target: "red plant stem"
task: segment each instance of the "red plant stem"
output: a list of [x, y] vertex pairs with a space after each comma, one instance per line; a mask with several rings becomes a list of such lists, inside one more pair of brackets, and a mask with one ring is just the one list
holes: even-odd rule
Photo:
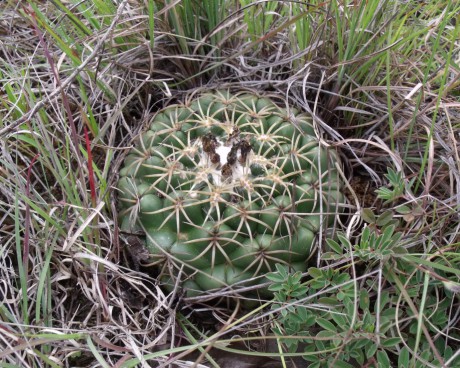
[[[30, 4], [28, 7], [24, 6], [24, 10], [30, 17], [32, 24], [34, 30], [39, 39], [40, 44], [43, 48], [44, 54], [49, 64], [55, 80], [57, 86], [61, 86], [61, 82], [58, 70], [54, 62], [54, 58], [50, 51], [46, 42], [43, 34], [38, 25], [37, 16]], [[79, 160], [78, 139], [77, 131], [73, 117], [68, 98], [64, 90], [62, 90], [61, 95], [64, 107], [65, 108], [70, 127], [71, 135], [72, 140], [75, 147], [75, 152]]]
[[87, 128], [84, 125], [84, 131], [86, 146], [88, 158], [89, 183], [91, 195], [91, 199], [93, 207], [96, 207], [97, 202], [96, 191], [94, 176], [93, 168], [93, 164], [91, 148], [91, 144]]
[[[23, 259], [22, 259], [25, 276], [27, 280], [28, 270], [28, 261], [30, 250], [30, 205], [26, 200], [25, 217], [25, 227], [23, 243]], [[30, 200], [30, 181], [32, 168], [35, 162], [40, 155], [38, 152], [33, 158], [28, 168], [26, 180], [26, 197]]]
[[[89, 179], [89, 183], [91, 195], [91, 199], [93, 207], [96, 207], [97, 201], [96, 190], [94, 176], [93, 165], [92, 167], [93, 162], [91, 148], [91, 144], [89, 136], [87, 127], [84, 125], [84, 133], [87, 152], [88, 159], [87, 159]], [[102, 273], [98, 279], [98, 280], [102, 297], [105, 302], [103, 305], [104, 315], [107, 321], [109, 317], [109, 313], [106, 306], [107, 306], [108, 297], [107, 292], [107, 281], [104, 275]]]

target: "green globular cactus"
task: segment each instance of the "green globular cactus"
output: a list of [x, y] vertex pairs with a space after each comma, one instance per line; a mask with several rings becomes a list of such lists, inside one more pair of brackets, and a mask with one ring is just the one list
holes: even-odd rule
[[201, 95], [186, 103], [167, 107], [154, 116], [147, 131], [141, 134], [137, 143], [125, 158], [118, 183], [121, 230], [145, 234], [146, 246], [150, 252], [151, 262], [160, 267], [160, 278], [167, 287], [182, 286], [190, 297], [210, 290], [255, 285], [265, 282], [264, 274], [274, 270], [277, 263], [288, 265], [294, 270], [305, 270], [307, 261], [313, 252], [317, 234], [321, 228], [330, 226], [339, 213], [344, 199], [336, 166], [338, 159], [336, 153], [320, 145], [315, 136], [310, 116], [291, 108], [286, 110], [269, 99], [244, 92], [232, 94], [227, 91], [215, 91]]

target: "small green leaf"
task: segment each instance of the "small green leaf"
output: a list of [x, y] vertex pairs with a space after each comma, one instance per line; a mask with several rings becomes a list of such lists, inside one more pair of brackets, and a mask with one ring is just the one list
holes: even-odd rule
[[[382, 246], [382, 245], [392, 238], [392, 236], [395, 230], [395, 225], [391, 225], [386, 228], [385, 229], [383, 233], [379, 238], [379, 248], [381, 247], [382, 249], [387, 248]], [[391, 244], [391, 242], [387, 244]]]
[[345, 237], [344, 234], [339, 233], [337, 236], [344, 247], [347, 249], [351, 248], [351, 244], [348, 238]]
[[274, 291], [274, 292], [283, 290], [284, 286], [278, 283], [279, 284], [274, 284], [269, 286], [268, 288], [270, 291]]
[[341, 246], [335, 241], [331, 239], [327, 239], [326, 241], [329, 247], [336, 253], [341, 255], [343, 254], [343, 250]]
[[394, 318], [396, 313], [396, 308], [392, 307], [388, 308], [384, 308], [382, 311], [381, 316], [383, 317], [387, 317]]
[[393, 247], [392, 250], [394, 254], [399, 256], [403, 256], [407, 254], [409, 254], [408, 253], [407, 249], [402, 246], [395, 246], [397, 247]]
[[298, 316], [304, 321], [306, 321], [312, 315], [309, 315], [309, 311], [306, 308], [302, 307], [298, 307], [297, 312], [297, 316]]
[[347, 328], [349, 327], [348, 325], [347, 318], [344, 316], [340, 314], [334, 313], [332, 313], [331, 316], [335, 323], [343, 330], [349, 329]]
[[351, 350], [349, 354], [351, 355], [349, 356], [353, 358], [356, 360], [360, 367], [363, 366], [365, 358], [363, 353], [362, 350], [360, 350], [354, 349], [356, 350]]
[[389, 338], [382, 341], [381, 342], [381, 346], [386, 347], [392, 347], [400, 343], [401, 342], [401, 338], [399, 337], [392, 337], [394, 338]]
[[392, 307], [390, 308], [386, 308], [382, 310], [381, 316], [387, 317], [391, 317], [394, 318], [396, 312], [396, 308]]
[[303, 287], [296, 289], [297, 290], [291, 292], [290, 295], [291, 297], [296, 298], [302, 297], [306, 295], [308, 291], [309, 290], [305, 287]]
[[[299, 324], [303, 322], [302, 318], [299, 316], [295, 314], [291, 314], [289, 317], [289, 321], [293, 323]], [[298, 325], [295, 326], [298, 327]]]
[[332, 340], [338, 338], [338, 336], [336, 332], [326, 330], [322, 330], [315, 336], [321, 338], [324, 340], [326, 339], [330, 339]]
[[408, 214], [412, 212], [412, 210], [409, 206], [405, 205], [401, 205], [403, 206], [396, 207], [395, 210], [397, 213], [402, 214]]
[[383, 227], [384, 226], [391, 222], [393, 219], [394, 214], [393, 213], [391, 210], [388, 210], [379, 216], [376, 222], [377, 226]]
[[310, 267], [307, 272], [315, 279], [318, 279], [323, 278], [323, 274], [322, 271], [317, 268], [313, 267]]
[[[449, 360], [453, 355], [454, 354], [452, 348], [449, 346], [448, 345], [444, 351], [444, 355], [443, 353], [444, 356], [443, 356], [445, 360]], [[455, 360], [453, 363], [456, 362]]]
[[368, 348], [367, 346], [366, 352], [366, 356], [368, 359], [372, 358], [375, 354], [377, 350], [378, 347], [376, 343], [372, 343]]
[[381, 350], [377, 352], [377, 359], [379, 368], [386, 368], [391, 367], [391, 363], [389, 358], [385, 350]]
[[280, 275], [284, 276], [282, 277], [287, 277], [288, 275], [288, 271], [287, 266], [283, 265], [279, 263], [278, 262], [275, 266]]
[[398, 368], [407, 368], [409, 365], [409, 361], [410, 357], [408, 349], [405, 347], [404, 347], [400, 350], [398, 360]]
[[376, 217], [372, 210], [369, 208], [363, 208], [361, 211], [361, 216], [365, 222], [369, 223], [369, 224], [377, 222], [376, 221]]
[[383, 187], [380, 188], [374, 191], [379, 199], [390, 200], [394, 199], [395, 195], [394, 192], [387, 188]]
[[[340, 274], [336, 274], [333, 279], [333, 283], [337, 285], [344, 283], [350, 280], [350, 275], [347, 273], [342, 273]], [[352, 287], [354, 286], [350, 284], [351, 288]], [[345, 288], [346, 288], [346, 286], [342, 287]]]
[[389, 301], [390, 300], [390, 296], [388, 292], [387, 291], [383, 291], [380, 296], [380, 306], [375, 304], [374, 312], [376, 312], [378, 306], [379, 307], [380, 307], [380, 313], [381, 312]]
[[335, 332], [336, 334], [337, 330], [335, 326], [334, 325], [334, 324], [327, 320], [323, 318], [318, 318], [316, 322], [322, 327], [327, 330], [330, 331]]
[[363, 338], [363, 339], [358, 340], [353, 343], [352, 345], [352, 349], [360, 349], [365, 346], [369, 344], [370, 342], [370, 340], [366, 339]]
[[391, 168], [388, 168], [387, 173], [385, 176], [390, 182], [393, 186], [397, 186], [397, 185], [401, 184], [402, 180], [402, 176], [401, 172], [397, 172]]
[[302, 273], [300, 272], [296, 272], [295, 274], [289, 275], [289, 280], [291, 283], [292, 284], [297, 285], [295, 284], [299, 284], [302, 277]]
[[362, 289], [360, 292], [360, 308], [364, 310], [368, 310], [370, 302], [369, 295], [368, 291], [366, 289]]
[[321, 340], [317, 339], [319, 340], [315, 340], [315, 344], [318, 351], [322, 351], [326, 350], [325, 343]]
[[270, 280], [271, 281], [278, 283], [282, 282], [286, 279], [281, 275], [278, 273], [274, 272], [266, 275], [266, 278]]
[[399, 242], [403, 235], [401, 232], [396, 232], [396, 233], [392, 235], [391, 240], [392, 243], [395, 244]]
[[353, 300], [349, 297], [348, 297], [343, 293], [342, 299], [347, 313], [347, 318], [348, 316], [349, 320], [353, 320], [353, 317], [355, 308], [355, 304]]
[[326, 280], [322, 279], [323, 280], [316, 280], [310, 283], [310, 288], [316, 290], [321, 289], [327, 286], [330, 283]]
[[363, 231], [361, 235], [360, 244], [360, 248], [363, 249], [367, 249], [369, 248], [369, 244], [370, 230], [368, 226], [366, 226]]

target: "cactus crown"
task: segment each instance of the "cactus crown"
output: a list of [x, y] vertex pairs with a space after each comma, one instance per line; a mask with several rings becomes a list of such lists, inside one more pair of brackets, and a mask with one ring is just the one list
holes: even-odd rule
[[285, 110], [269, 99], [242, 92], [233, 94], [227, 91], [215, 91], [202, 95], [186, 104], [169, 106], [154, 116], [148, 130], [141, 135], [138, 142], [125, 159], [118, 182], [121, 226], [124, 231], [144, 231], [153, 263], [161, 266], [161, 279], [170, 287], [178, 281], [184, 285], [190, 296], [200, 292], [234, 285], [239, 282], [250, 284], [264, 282], [258, 276], [275, 269], [275, 263], [289, 264], [294, 269], [303, 269], [312, 252], [316, 234], [322, 225], [332, 224], [343, 201], [336, 168], [337, 156], [320, 145], [316, 139], [310, 117], [293, 109]]

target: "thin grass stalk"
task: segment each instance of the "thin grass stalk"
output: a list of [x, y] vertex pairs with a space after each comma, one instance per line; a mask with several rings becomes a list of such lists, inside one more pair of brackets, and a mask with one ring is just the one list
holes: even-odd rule
[[[399, 278], [391, 268], [385, 265], [385, 269], [388, 274], [391, 275], [392, 279], [396, 284], [396, 285], [401, 292], [401, 297], [405, 299], [409, 306], [412, 312], [417, 320], [419, 317], [419, 311], [409, 295], [403, 284]], [[439, 364], [444, 367], [444, 361], [440, 355], [432, 339], [428, 330], [424, 324], [422, 324], [418, 326], [420, 327], [431, 348], [434, 355], [437, 359]], [[416, 356], [414, 353], [414, 357], [416, 360]]]
[[417, 319], [417, 329], [416, 336], [415, 345], [413, 349], [414, 354], [413, 352], [412, 366], [416, 366], [417, 361], [416, 356], [418, 355], [420, 344], [421, 337], [423, 333], [422, 326], [424, 324], [425, 314], [425, 305], [427, 300], [428, 286], [430, 281], [430, 277], [428, 273], [425, 273], [424, 277], [422, 294]]
[[[30, 211], [30, 205], [26, 202], [25, 215], [24, 233], [23, 250], [23, 259], [22, 259], [24, 271], [24, 276], [27, 282], [29, 267], [28, 269], [30, 250], [30, 228], [31, 224]], [[31, 174], [32, 168], [35, 162], [38, 158], [40, 154], [36, 154], [33, 158], [28, 168], [27, 174], [26, 185], [26, 191], [25, 196], [30, 199], [30, 188]]]
[[29, 306], [27, 290], [27, 274], [24, 266], [22, 246], [23, 242], [21, 238], [22, 226], [21, 228], [20, 220], [19, 203], [18, 199], [19, 197], [16, 191], [15, 208], [15, 231], [16, 251], [18, 262], [19, 280], [21, 292], [21, 303], [20, 301], [22, 316], [22, 320], [24, 324], [29, 324], [29, 319], [28, 308]]
[[[434, 110], [433, 112], [432, 123], [428, 135], [423, 157], [417, 182], [416, 182], [414, 191], [415, 190], [416, 192], [422, 180], [427, 162], [430, 149], [429, 150], [429, 146], [433, 136], [433, 134], [437, 120], [440, 105], [449, 72], [450, 67], [452, 60], [453, 53], [455, 46], [455, 40], [458, 40], [460, 33], [460, 27], [458, 23], [457, 23], [452, 36], [452, 40], [450, 43], [446, 61], [445, 60], [444, 72], [442, 76]], [[441, 23], [439, 29], [438, 37], [436, 39], [435, 46], [439, 46], [440, 40], [449, 21], [446, 17]], [[450, 0], [447, 5], [446, 12], [449, 12], [452, 4]], [[433, 55], [435, 54], [433, 51]]]
[[[389, 48], [386, 52], [386, 74], [387, 96], [388, 120], [390, 139], [390, 146], [392, 151], [395, 151], [394, 126], [393, 116], [392, 109], [391, 86], [391, 73], [390, 60], [391, 54]], [[387, 40], [388, 44], [391, 44], [392, 34], [393, 28], [393, 24], [391, 23], [388, 28], [387, 35]], [[394, 11], [396, 7], [396, 3], [394, 9]]]
[[151, 50], [155, 50], [155, 5], [154, 0], [148, 0], [148, 8], [147, 6], [148, 14], [149, 38], [150, 46]]

